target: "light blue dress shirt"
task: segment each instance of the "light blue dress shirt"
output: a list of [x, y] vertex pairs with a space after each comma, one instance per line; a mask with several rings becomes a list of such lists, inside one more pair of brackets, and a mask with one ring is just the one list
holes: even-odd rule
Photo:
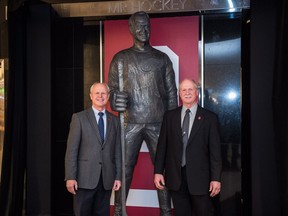
[[[104, 128], [104, 137], [106, 137], [106, 131], [107, 123], [107, 119], [106, 110], [104, 109], [105, 110], [101, 111], [103, 114]], [[99, 111], [93, 107], [92, 108], [94, 112], [94, 114], [98, 125], [99, 118], [100, 118], [98, 114], [100, 111]]]

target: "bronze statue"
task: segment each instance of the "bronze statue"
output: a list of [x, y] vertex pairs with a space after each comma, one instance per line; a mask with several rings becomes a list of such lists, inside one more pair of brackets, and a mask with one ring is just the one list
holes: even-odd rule
[[[133, 46], [117, 53], [113, 58], [110, 67], [108, 83], [111, 90], [110, 95], [110, 101], [112, 110], [120, 112], [124, 112], [125, 120], [125, 157], [126, 165], [125, 169], [126, 185], [126, 198], [127, 198], [134, 170], [138, 157], [142, 142], [145, 141], [149, 150], [150, 156], [153, 163], [155, 156], [159, 134], [163, 116], [165, 111], [178, 107], [177, 90], [175, 82], [175, 76], [171, 61], [166, 54], [152, 47], [149, 42], [150, 34], [150, 20], [148, 14], [144, 12], [137, 12], [132, 14], [129, 20], [129, 28], [134, 40]], [[160, 209], [160, 215], [171, 216], [171, 204], [170, 195], [167, 190], [157, 190]], [[121, 192], [115, 192], [115, 207], [114, 216], [121, 215], [122, 200], [121, 199]], [[123, 86], [119, 86], [119, 72], [121, 74], [120, 79], [123, 78]]]

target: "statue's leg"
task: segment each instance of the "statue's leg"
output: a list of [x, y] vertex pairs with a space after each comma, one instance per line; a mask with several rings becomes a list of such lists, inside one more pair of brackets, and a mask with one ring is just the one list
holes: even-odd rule
[[171, 196], [167, 188], [166, 187], [162, 190], [157, 190], [158, 200], [159, 201], [160, 213], [161, 216], [170, 216], [172, 215], [171, 202]]
[[[114, 209], [114, 216], [121, 216], [122, 214], [122, 202], [123, 202], [122, 198], [121, 194], [122, 192], [122, 188], [119, 189], [119, 190], [115, 192]], [[124, 202], [126, 202], [128, 196], [129, 190], [131, 184], [134, 168], [136, 166], [126, 166], [125, 170], [126, 174], [126, 200]]]
[[[146, 126], [145, 135], [145, 139], [149, 152], [153, 164], [154, 164], [154, 160], [155, 158], [158, 140], [159, 135], [161, 126], [161, 124], [150, 124]], [[158, 199], [159, 203], [160, 211], [160, 216], [170, 216], [172, 215], [171, 202], [171, 197], [170, 193], [166, 187], [165, 188], [164, 190], [157, 190]]]
[[[125, 148], [126, 152], [125, 159], [126, 163], [125, 167], [126, 193], [126, 200], [123, 202], [126, 202], [132, 180], [134, 169], [137, 162], [138, 157], [139, 153], [143, 140], [141, 134], [141, 130], [144, 126], [140, 124], [127, 124], [125, 128]], [[122, 189], [120, 188], [121, 189], [116, 192], [115, 191], [114, 212], [114, 216], [121, 216], [122, 214], [122, 204], [123, 200], [121, 198], [121, 193]]]

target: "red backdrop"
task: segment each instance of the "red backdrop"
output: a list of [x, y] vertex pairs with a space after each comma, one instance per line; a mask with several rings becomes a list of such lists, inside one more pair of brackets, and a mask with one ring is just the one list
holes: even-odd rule
[[[151, 18], [151, 33], [150, 42], [152, 46], [168, 46], [179, 58], [179, 78], [180, 82], [184, 78], [190, 78], [198, 80], [198, 27], [199, 25], [197, 16], [190, 17], [157, 18]], [[159, 216], [159, 211], [157, 198], [155, 188], [153, 182], [153, 167], [149, 155], [144, 148], [139, 155], [137, 165], [135, 169], [130, 193], [127, 202], [127, 214], [133, 216]], [[108, 82], [108, 75], [110, 63], [115, 53], [121, 50], [133, 46], [133, 39], [130, 34], [128, 26], [128, 20], [118, 20], [116, 21], [105, 21], [104, 26], [104, 78], [105, 82]]]

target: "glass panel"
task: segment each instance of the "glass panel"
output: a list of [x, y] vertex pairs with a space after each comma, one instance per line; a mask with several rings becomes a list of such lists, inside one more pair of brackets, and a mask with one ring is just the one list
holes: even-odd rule
[[222, 188], [220, 198], [221, 206], [217, 215], [230, 216], [234, 216], [241, 215], [241, 85], [241, 69], [240, 65], [241, 57], [241, 14], [218, 15], [207, 15], [204, 19], [204, 107], [218, 114], [221, 127], [222, 157], [223, 164], [222, 183]]

